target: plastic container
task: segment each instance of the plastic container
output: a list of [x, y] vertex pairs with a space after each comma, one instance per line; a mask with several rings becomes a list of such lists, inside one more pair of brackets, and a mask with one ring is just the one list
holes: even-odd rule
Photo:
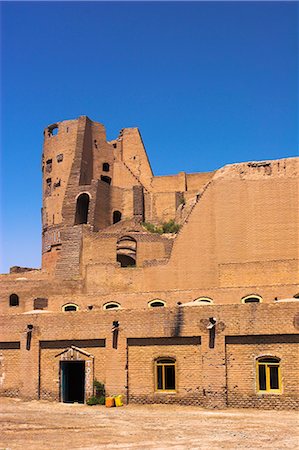
[[112, 397], [106, 397], [105, 402], [105, 406], [108, 407], [114, 407], [115, 405], [115, 399]]
[[122, 395], [119, 395], [114, 398], [115, 402], [115, 406], [118, 407], [123, 406], [122, 397]]

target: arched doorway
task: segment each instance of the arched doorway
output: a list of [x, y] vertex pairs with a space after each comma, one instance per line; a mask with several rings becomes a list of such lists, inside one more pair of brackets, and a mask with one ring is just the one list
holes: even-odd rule
[[80, 224], [84, 224], [88, 223], [88, 219], [89, 205], [90, 198], [88, 194], [86, 193], [82, 193], [77, 199], [76, 210], [75, 221], [75, 225]]

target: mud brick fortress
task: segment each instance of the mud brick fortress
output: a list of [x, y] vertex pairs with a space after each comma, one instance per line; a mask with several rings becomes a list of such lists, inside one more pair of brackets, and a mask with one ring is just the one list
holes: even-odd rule
[[9, 274], [0, 275], [0, 395], [68, 402], [85, 402], [93, 393], [95, 379], [105, 384], [107, 395], [123, 394], [125, 402], [194, 404], [209, 408], [247, 407], [287, 409], [299, 407], [298, 217], [298, 158], [227, 165], [215, 172], [154, 176], [138, 128], [124, 128], [116, 139], [107, 142], [104, 125], [82, 117], [54, 124], [45, 128], [43, 154], [42, 269], [12, 267]]

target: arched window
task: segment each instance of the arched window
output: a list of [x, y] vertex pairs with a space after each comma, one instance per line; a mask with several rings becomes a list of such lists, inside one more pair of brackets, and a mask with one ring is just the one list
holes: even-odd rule
[[155, 361], [155, 389], [157, 392], [162, 391], [175, 392], [176, 388], [176, 363], [175, 359], [166, 357], [167, 358], [161, 357]]
[[109, 172], [110, 168], [110, 165], [107, 163], [103, 163], [102, 168], [103, 171], [105, 172]]
[[75, 221], [75, 225], [78, 224], [86, 224], [88, 221], [88, 214], [90, 197], [87, 193], [83, 193], [77, 198], [76, 211]]
[[62, 308], [63, 311], [65, 312], [78, 311], [79, 309], [78, 305], [77, 305], [73, 303], [67, 303], [69, 304], [65, 304]]
[[111, 183], [111, 178], [109, 176], [105, 176], [101, 175], [101, 180], [106, 183], [110, 185]]
[[58, 126], [57, 124], [53, 124], [48, 127], [48, 134], [49, 138], [50, 136], [54, 136], [58, 134]]
[[262, 297], [258, 295], [254, 294], [250, 295], [249, 295], [242, 298], [242, 303], [261, 303], [262, 301]]
[[211, 298], [207, 297], [200, 297], [196, 299], [193, 301], [201, 305], [213, 304], [213, 300]]
[[122, 214], [121, 213], [121, 212], [116, 210], [116, 211], [113, 212], [113, 224], [117, 223], [117, 222], [121, 221]]
[[123, 267], [131, 267], [136, 266], [137, 243], [135, 239], [129, 236], [122, 236], [117, 242], [117, 262], [119, 262], [122, 268]]
[[103, 307], [104, 310], [116, 309], [120, 309], [120, 307], [121, 307], [119, 303], [115, 302], [108, 302], [110, 303], [106, 303]]
[[261, 357], [257, 359], [257, 388], [258, 392], [263, 393], [279, 393], [281, 390], [281, 384], [280, 363], [280, 359], [276, 357], [267, 356]]
[[148, 307], [152, 308], [159, 307], [165, 307], [167, 303], [162, 300], [158, 299], [155, 299], [153, 300], [148, 303]]
[[19, 306], [19, 297], [18, 295], [13, 293], [13, 294], [10, 295], [9, 300], [9, 305], [10, 307]]

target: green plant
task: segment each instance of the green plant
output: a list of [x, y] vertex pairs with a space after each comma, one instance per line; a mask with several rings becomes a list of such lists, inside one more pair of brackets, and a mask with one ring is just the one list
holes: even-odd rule
[[163, 233], [174, 233], [174, 234], [178, 232], [180, 228], [180, 225], [176, 223], [173, 219], [170, 220], [162, 224]]
[[105, 405], [105, 396], [102, 396], [98, 397], [98, 404], [103, 405]]
[[97, 398], [101, 397], [105, 397], [105, 388], [104, 384], [100, 382], [96, 379], [95, 379], [93, 383], [95, 390], [95, 395]]
[[163, 232], [162, 228], [157, 226], [153, 224], [148, 222], [141, 223], [149, 232], [154, 233], [162, 234]]
[[173, 219], [172, 219], [167, 222], [163, 222], [162, 226], [157, 226], [151, 223], [147, 222], [143, 222], [142, 224], [144, 228], [148, 231], [152, 233], [156, 233], [160, 234], [167, 233], [172, 233], [174, 234], [178, 232], [180, 228], [180, 225], [176, 223]]
[[92, 396], [88, 398], [86, 402], [87, 405], [91, 406], [95, 405], [100, 404], [100, 400], [99, 398], [95, 396]]

